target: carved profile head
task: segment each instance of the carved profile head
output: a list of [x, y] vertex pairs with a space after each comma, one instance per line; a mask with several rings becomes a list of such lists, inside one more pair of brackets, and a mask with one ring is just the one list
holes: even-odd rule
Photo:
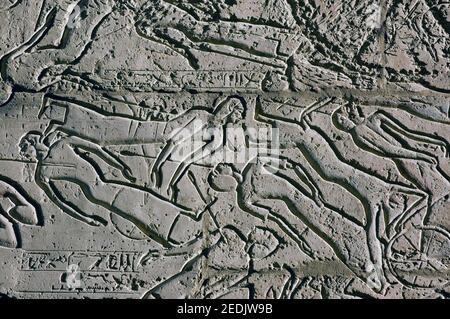
[[235, 97], [229, 97], [220, 103], [216, 108], [214, 113], [217, 119], [225, 123], [231, 124], [235, 124], [245, 119], [245, 107], [244, 102], [241, 98]]
[[31, 160], [40, 160], [45, 157], [48, 150], [48, 148], [45, 144], [41, 142], [43, 136], [41, 132], [36, 131], [32, 131], [23, 136], [19, 143], [20, 154], [25, 158]]
[[217, 165], [213, 171], [209, 176], [209, 183], [213, 189], [219, 192], [228, 192], [233, 191], [237, 188], [238, 184], [242, 182], [242, 177], [238, 171], [230, 164], [224, 164], [222, 163]]
[[334, 112], [332, 117], [333, 119], [333, 123], [340, 129], [345, 131], [349, 131], [361, 124], [366, 120], [359, 106], [352, 101], [343, 106], [339, 108]]

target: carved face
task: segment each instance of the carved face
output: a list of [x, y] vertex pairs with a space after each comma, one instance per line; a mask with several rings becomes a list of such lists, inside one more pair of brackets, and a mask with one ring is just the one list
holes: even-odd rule
[[347, 108], [345, 107], [346, 106], [342, 107], [334, 113], [334, 119], [339, 129], [346, 131], [349, 131], [353, 129], [356, 125], [350, 119], [350, 115]]
[[237, 187], [238, 182], [237, 181], [233, 174], [234, 173], [231, 167], [220, 163], [210, 175], [209, 180], [211, 187], [217, 191], [222, 192], [229, 192], [235, 190]]
[[340, 108], [339, 110], [334, 113], [336, 124], [343, 130], [348, 131], [352, 129], [356, 126], [363, 123], [365, 119], [360, 108], [354, 103], [348, 103]]
[[244, 114], [245, 110], [240, 100], [236, 99], [232, 99], [234, 100], [231, 100], [229, 106], [230, 112], [228, 118], [228, 122], [234, 124], [238, 123], [240, 121], [244, 118]]
[[40, 142], [42, 136], [37, 133], [29, 133], [23, 137], [19, 143], [20, 155], [29, 160], [34, 160], [42, 158], [43, 154], [47, 148]]
[[37, 152], [35, 142], [34, 140], [29, 138], [26, 136], [19, 142], [20, 155], [27, 159], [33, 160], [37, 158]]

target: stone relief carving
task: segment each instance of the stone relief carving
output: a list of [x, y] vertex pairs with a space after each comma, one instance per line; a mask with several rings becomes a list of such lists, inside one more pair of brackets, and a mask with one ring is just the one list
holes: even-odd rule
[[445, 1], [359, 1], [277, 0], [263, 1], [225, 0], [203, 1], [153, 0], [4, 0], [0, 2], [0, 126], [0, 260], [5, 266], [0, 275], [0, 294], [18, 298], [51, 297], [188, 298], [448, 298], [450, 291], [450, 127], [448, 5]]

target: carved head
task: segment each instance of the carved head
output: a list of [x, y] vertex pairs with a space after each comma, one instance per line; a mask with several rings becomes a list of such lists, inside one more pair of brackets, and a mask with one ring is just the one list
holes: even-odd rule
[[223, 122], [231, 124], [235, 124], [241, 121], [245, 118], [245, 109], [244, 102], [240, 98], [234, 97], [229, 97], [218, 105], [215, 111], [215, 116]]
[[364, 122], [365, 119], [360, 108], [353, 102], [350, 102], [343, 106], [342, 106], [333, 113], [333, 121], [338, 128], [345, 131], [350, 131], [358, 125]]
[[239, 173], [233, 166], [229, 164], [225, 164], [221, 163], [216, 166], [213, 172], [209, 176], [209, 183], [213, 189], [219, 192], [228, 192], [233, 191], [237, 188], [238, 184], [242, 182], [242, 177]]
[[45, 157], [48, 150], [47, 146], [44, 145], [41, 141], [43, 136], [42, 133], [36, 131], [32, 131], [23, 136], [19, 144], [20, 154], [25, 158], [31, 160], [39, 160]]
[[230, 108], [231, 112], [229, 118], [229, 122], [235, 124], [244, 119], [245, 117], [245, 108], [241, 100], [237, 99], [234, 99], [230, 100]]

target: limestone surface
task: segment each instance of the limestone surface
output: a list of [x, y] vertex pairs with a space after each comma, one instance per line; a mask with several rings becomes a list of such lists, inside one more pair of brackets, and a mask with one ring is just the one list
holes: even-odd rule
[[45, 0], [0, 0], [0, 298], [240, 298], [244, 299], [379, 298], [446, 298], [450, 297], [450, 2], [442, 0]]

